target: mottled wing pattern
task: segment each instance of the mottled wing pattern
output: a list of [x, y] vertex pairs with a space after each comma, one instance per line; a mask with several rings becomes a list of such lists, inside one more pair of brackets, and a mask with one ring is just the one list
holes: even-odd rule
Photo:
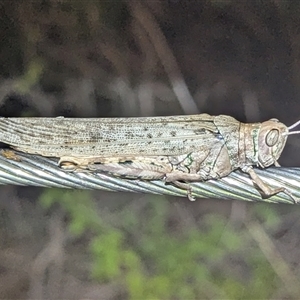
[[9, 145], [15, 149], [25, 152], [38, 154], [51, 157], [72, 156], [96, 156], [111, 157], [137, 155], [143, 156], [172, 155], [177, 155], [197, 151], [201, 151], [201, 147], [210, 147], [214, 143], [216, 138], [223, 139], [214, 123], [214, 117], [206, 114], [200, 114], [198, 115], [162, 117], [127, 118], [65, 118], [61, 117], [55, 118], [0, 118], [0, 141]]

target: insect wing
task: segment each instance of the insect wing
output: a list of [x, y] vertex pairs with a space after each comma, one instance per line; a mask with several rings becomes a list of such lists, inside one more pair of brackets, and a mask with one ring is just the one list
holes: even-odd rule
[[99, 156], [108, 157], [138, 155], [148, 156], [159, 155], [178, 155], [195, 151], [199, 151], [204, 147], [208, 147], [213, 144], [217, 136], [220, 135], [218, 130], [213, 122], [214, 117], [206, 114], [199, 115], [162, 117], [128, 118], [89, 118], [85, 119], [67, 118], [0, 118], [0, 141], [8, 144], [14, 148], [25, 152], [58, 157], [70, 155], [75, 156], [91, 156], [95, 155]]

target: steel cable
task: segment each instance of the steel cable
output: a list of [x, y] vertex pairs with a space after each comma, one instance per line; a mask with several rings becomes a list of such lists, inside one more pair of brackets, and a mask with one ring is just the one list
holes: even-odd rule
[[[162, 181], [147, 181], [123, 179], [102, 173], [74, 172], [69, 172], [61, 169], [57, 163], [59, 159], [48, 158], [37, 155], [27, 154], [12, 150], [7, 151], [1, 151], [0, 160], [0, 184], [5, 185], [9, 184], [27, 186], [52, 187], [76, 189], [96, 189], [109, 191], [147, 193], [187, 197], [187, 192], [176, 187], [171, 184], [166, 184]], [[203, 182], [191, 183], [192, 193], [197, 198], [213, 198], [234, 200], [259, 201], [278, 203], [293, 203], [293, 201], [289, 196], [282, 192], [272, 197], [263, 199], [260, 193], [254, 186], [252, 181], [247, 174], [240, 171], [236, 171], [225, 177], [218, 180], [211, 180]], [[257, 174], [271, 187], [286, 187], [292, 193], [295, 198], [300, 199], [300, 168], [279, 168], [272, 167], [263, 170], [256, 169]]]

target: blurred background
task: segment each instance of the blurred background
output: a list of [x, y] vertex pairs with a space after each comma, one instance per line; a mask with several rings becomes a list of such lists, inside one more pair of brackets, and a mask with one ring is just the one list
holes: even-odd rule
[[[173, 115], [205, 112], [211, 114], [228, 114], [244, 122], [256, 122], [275, 117], [289, 126], [299, 119], [300, 73], [300, 2], [290, 0], [242, 1], [228, 0], [181, 1], [177, 0], [135, 1], [71, 1], [67, 0], [5, 1], [0, 2], [0, 106], [0, 116], [51, 116], [88, 117]], [[299, 299], [300, 227], [299, 208], [294, 206], [214, 200], [210, 199], [190, 203], [187, 199], [148, 195], [112, 193], [97, 191], [73, 191], [27, 187], [1, 186], [0, 194], [0, 299], [284, 299]], [[285, 166], [299, 166], [299, 137], [291, 136], [279, 163]]]

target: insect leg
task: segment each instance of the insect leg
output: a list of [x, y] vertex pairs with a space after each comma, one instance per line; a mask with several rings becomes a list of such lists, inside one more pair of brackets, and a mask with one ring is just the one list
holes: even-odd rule
[[189, 183], [186, 183], [178, 181], [171, 182], [174, 184], [174, 185], [182, 189], [187, 191], [187, 196], [190, 201], [196, 201], [196, 199], [192, 194], [192, 189]]
[[69, 171], [78, 172], [92, 172], [90, 173], [104, 172], [112, 175], [129, 179], [153, 180], [162, 179], [166, 172], [170, 172], [171, 166], [162, 164], [158, 164], [161, 162], [160, 157], [149, 158], [149, 157], [139, 157], [108, 158], [98, 157], [62, 157], [59, 162], [59, 165], [64, 169]]
[[[179, 172], [171, 172], [173, 173], [169, 173], [165, 174], [164, 181], [167, 183], [171, 183], [180, 188], [187, 191], [187, 196], [190, 201], [194, 201], [196, 200], [194, 196], [192, 194], [192, 189], [190, 184], [186, 182], [190, 181], [203, 181], [203, 176], [198, 174], [194, 174]], [[187, 181], [185, 182], [181, 182], [183, 181]]]
[[275, 195], [281, 192], [285, 193], [286, 194], [292, 199], [295, 204], [299, 202], [298, 201], [287, 189], [283, 187], [279, 188], [272, 188], [268, 185], [257, 175], [252, 167], [248, 167], [248, 166], [242, 168], [242, 171], [248, 173], [253, 181], [261, 190], [265, 196], [269, 197], [273, 195]]

